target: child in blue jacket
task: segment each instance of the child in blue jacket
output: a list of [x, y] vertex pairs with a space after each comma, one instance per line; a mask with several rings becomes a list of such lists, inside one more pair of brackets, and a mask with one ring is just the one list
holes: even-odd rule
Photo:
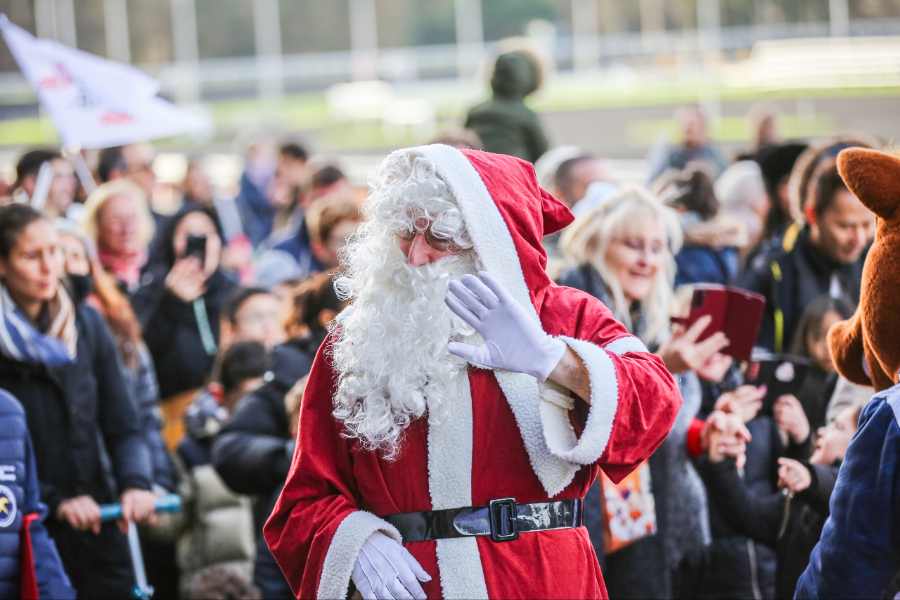
[[43, 523], [47, 508], [40, 502], [40, 496], [36, 464], [23, 409], [16, 399], [6, 391], [0, 390], [0, 598], [41, 598], [64, 599], [75, 598], [75, 592], [68, 579], [54, 543], [49, 536]]

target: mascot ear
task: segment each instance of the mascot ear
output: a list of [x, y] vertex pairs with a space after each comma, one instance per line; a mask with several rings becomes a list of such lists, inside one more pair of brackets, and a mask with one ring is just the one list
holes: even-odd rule
[[834, 365], [839, 374], [854, 383], [866, 386], [871, 386], [872, 382], [864, 367], [863, 337], [859, 311], [848, 320], [836, 323], [829, 329], [827, 336], [828, 345]]
[[840, 152], [837, 159], [838, 170], [851, 192], [859, 198], [862, 203], [879, 217], [886, 220], [894, 216], [900, 203], [900, 157], [876, 150], [860, 148], [849, 148]]

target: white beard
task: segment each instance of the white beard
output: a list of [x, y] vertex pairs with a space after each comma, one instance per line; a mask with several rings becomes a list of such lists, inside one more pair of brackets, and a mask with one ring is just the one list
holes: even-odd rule
[[447, 346], [450, 340], [479, 343], [474, 330], [453, 314], [444, 303], [449, 281], [476, 271], [474, 252], [467, 252], [419, 267], [410, 267], [391, 236], [373, 236], [377, 239], [361, 240], [352, 258], [355, 268], [337, 283], [339, 291], [352, 298], [352, 305], [338, 320], [337, 340], [333, 349], [333, 364], [339, 376], [333, 415], [344, 424], [345, 436], [359, 440], [365, 449], [382, 451], [388, 459], [395, 457], [405, 428], [428, 411], [430, 420], [439, 420], [442, 416], [441, 407], [455, 400], [451, 394], [453, 380], [466, 370], [466, 362], [448, 353]]

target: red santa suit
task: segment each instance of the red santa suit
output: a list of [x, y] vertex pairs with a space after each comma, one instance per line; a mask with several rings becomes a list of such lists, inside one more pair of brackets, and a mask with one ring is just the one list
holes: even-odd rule
[[[565, 341], [588, 368], [591, 391], [590, 404], [576, 399], [572, 410], [551, 400], [546, 386], [527, 374], [470, 368], [447, 415], [436, 423], [425, 416], [407, 427], [398, 459], [388, 461], [342, 436], [342, 425], [332, 415], [337, 374], [330, 364], [327, 339], [314, 361], [302, 403], [297, 448], [285, 487], [264, 529], [265, 538], [296, 596], [306, 598], [345, 598], [354, 564], [364, 540], [377, 530], [403, 542], [397, 530], [382, 515], [488, 505], [492, 499], [512, 497], [521, 504], [583, 498], [600, 469], [617, 481], [647, 458], [668, 433], [682, 400], [665, 365], [621, 325], [601, 302], [582, 292], [553, 284], [545, 272], [546, 257], [541, 241], [544, 235], [561, 229], [574, 218], [566, 207], [538, 186], [532, 165], [512, 157], [435, 145], [400, 151], [416, 152], [430, 159], [453, 191], [482, 265], [521, 304], [536, 313], [546, 332]], [[526, 532], [513, 541], [497, 542], [484, 536], [404, 543], [433, 579], [423, 586], [429, 598], [604, 598], [607, 592], [585, 527]]]

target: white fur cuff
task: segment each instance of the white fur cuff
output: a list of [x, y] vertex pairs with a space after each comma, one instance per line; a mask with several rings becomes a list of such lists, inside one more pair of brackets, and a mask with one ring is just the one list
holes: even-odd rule
[[614, 364], [605, 350], [589, 342], [567, 337], [560, 337], [579, 357], [588, 369], [591, 393], [590, 406], [585, 427], [580, 438], [577, 437], [569, 419], [568, 410], [549, 399], [539, 404], [544, 436], [548, 447], [552, 454], [568, 462], [585, 465], [595, 463], [604, 452], [610, 437], [618, 402], [618, 384]]
[[402, 543], [402, 537], [393, 525], [371, 513], [364, 511], [357, 511], [350, 514], [341, 522], [333, 536], [324, 561], [317, 591], [317, 598], [325, 600], [337, 599], [346, 597], [352, 571], [359, 553], [364, 543], [374, 532], [379, 531], [389, 536], [399, 543]]
[[617, 355], [622, 355], [628, 352], [648, 352], [648, 350], [644, 343], [638, 338], [634, 336], [623, 336], [607, 344], [602, 348]]

